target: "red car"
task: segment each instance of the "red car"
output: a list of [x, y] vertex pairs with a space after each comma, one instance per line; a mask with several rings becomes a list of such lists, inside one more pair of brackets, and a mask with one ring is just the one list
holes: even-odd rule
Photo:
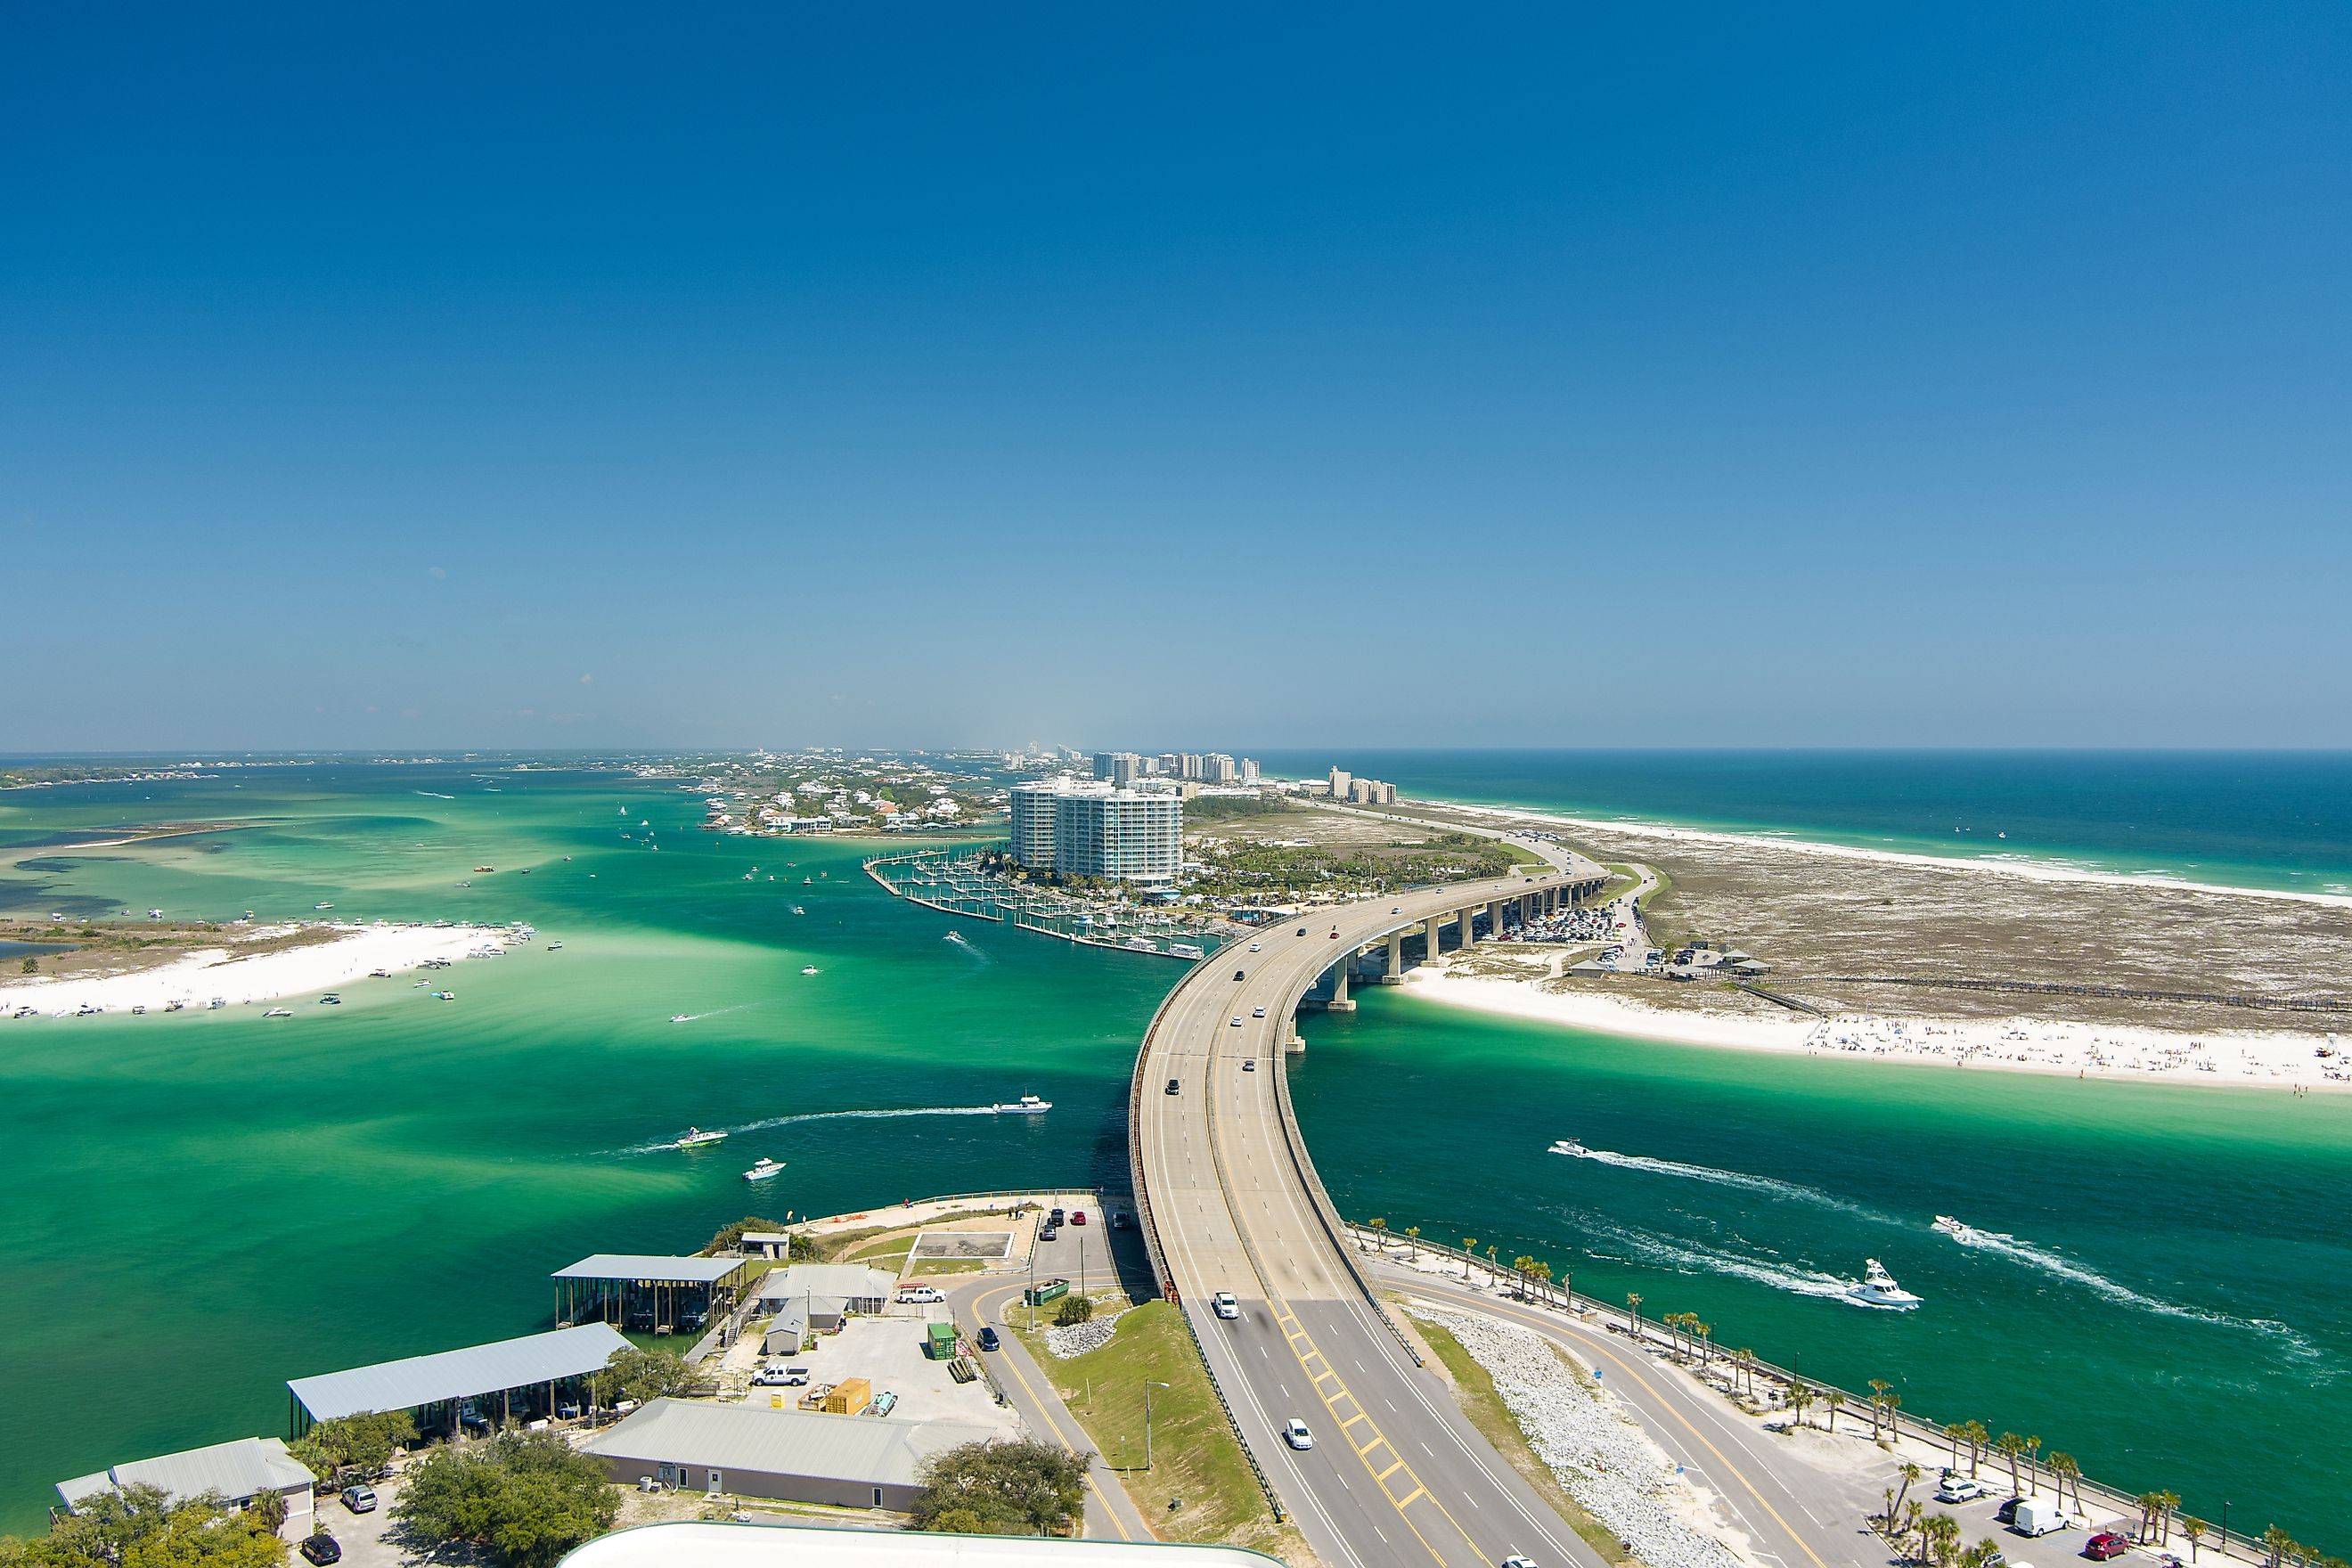
[[1088, 1223], [1086, 1211], [1080, 1209], [1072, 1211], [1070, 1217], [1070, 1224], [1082, 1226]]
[[2086, 1542], [2082, 1554], [2088, 1559], [2104, 1562], [2124, 1554], [2130, 1550], [2130, 1542], [2120, 1534], [2109, 1531], [2093, 1534]]

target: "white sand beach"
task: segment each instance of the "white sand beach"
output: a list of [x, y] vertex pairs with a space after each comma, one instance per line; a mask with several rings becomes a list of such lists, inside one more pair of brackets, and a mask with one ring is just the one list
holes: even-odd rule
[[[87, 1006], [113, 1014], [142, 1005], [157, 1014], [176, 1001], [192, 1009], [203, 1009], [215, 997], [236, 1005], [332, 990], [367, 977], [379, 968], [397, 974], [438, 958], [455, 962], [529, 940], [529, 928], [478, 925], [378, 924], [333, 926], [341, 934], [335, 940], [272, 952], [237, 956], [228, 948], [201, 950], [152, 969], [89, 976], [12, 978], [0, 983], [0, 1020], [28, 1006], [46, 1016], [72, 1016]], [[251, 934], [260, 937], [299, 929], [284, 926], [258, 929]]]
[[2344, 1044], [2325, 1029], [2268, 1032], [2179, 1032], [2122, 1026], [2078, 1024], [2021, 1016], [1985, 1019], [1897, 1018], [1868, 1014], [1838, 1014], [1825, 1019], [1651, 1006], [1631, 997], [1545, 991], [1531, 980], [1442, 974], [1417, 969], [1405, 974], [1407, 994], [1427, 1000], [1600, 1033], [1705, 1046], [2062, 1075], [2336, 1089], [2352, 1088]]

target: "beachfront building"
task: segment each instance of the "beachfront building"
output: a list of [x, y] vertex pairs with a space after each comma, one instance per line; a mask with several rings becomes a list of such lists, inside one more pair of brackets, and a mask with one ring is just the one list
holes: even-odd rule
[[56, 1489], [67, 1511], [75, 1512], [101, 1496], [138, 1486], [158, 1489], [172, 1501], [186, 1501], [210, 1493], [217, 1496], [232, 1511], [243, 1511], [262, 1496], [275, 1494], [285, 1501], [285, 1519], [278, 1532], [284, 1540], [299, 1541], [312, 1533], [314, 1474], [290, 1456], [282, 1439], [250, 1437], [121, 1464], [94, 1474], [58, 1482]]
[[629, 1342], [612, 1326], [599, 1322], [289, 1381], [290, 1436], [299, 1437], [319, 1422], [367, 1412], [408, 1411], [421, 1434], [455, 1433], [467, 1407], [483, 1422], [560, 1415], [566, 1405], [582, 1401], [587, 1376], [603, 1369]]
[[951, 1448], [1001, 1436], [995, 1428], [952, 1421], [914, 1421], [660, 1397], [582, 1445], [581, 1451], [601, 1461], [614, 1482], [634, 1485], [649, 1477], [669, 1488], [847, 1508], [907, 1510], [921, 1488], [921, 1470], [929, 1458]]
[[557, 1322], [567, 1325], [592, 1319], [621, 1325], [629, 1331], [656, 1333], [699, 1331], [739, 1300], [752, 1279], [770, 1267], [766, 1259], [750, 1257], [681, 1257], [638, 1255], [593, 1255], [555, 1272]]
[[1056, 801], [1075, 783], [1063, 777], [1014, 784], [1010, 791], [1010, 855], [1015, 863], [1032, 871], [1051, 871], [1054, 868]]
[[1234, 783], [1237, 775], [1234, 759], [1228, 753], [1209, 753], [1202, 757], [1200, 777], [1204, 784], [1222, 784]]
[[1181, 867], [1182, 801], [1179, 795], [1116, 790], [1106, 794], [1075, 794], [1062, 797], [1056, 804], [1055, 868], [1058, 874], [1139, 883], [1172, 882]]

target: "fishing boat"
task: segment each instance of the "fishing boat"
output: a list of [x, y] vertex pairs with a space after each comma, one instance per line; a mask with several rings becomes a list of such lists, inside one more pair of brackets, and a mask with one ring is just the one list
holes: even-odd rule
[[263, 1016], [265, 1018], [277, 1017], [289, 1017], [293, 1016], [291, 1010], [284, 1007], [268, 1009]]
[[1053, 1109], [1051, 1102], [1033, 1094], [1024, 1093], [1016, 1102], [1008, 1103], [1001, 1102], [995, 1103], [992, 1108], [996, 1112], [1005, 1114], [1042, 1114]]
[[1992, 1241], [2011, 1239], [2004, 1234], [1985, 1232], [1958, 1220], [1952, 1215], [1937, 1215], [1931, 1228], [1966, 1245], [1979, 1245]]
[[820, 973], [818, 967], [813, 964], [804, 966], [801, 972], [803, 976], [814, 976]]
[[319, 902], [314, 905], [314, 910], [322, 911], [331, 910], [335, 906], [331, 902]]
[[774, 1161], [761, 1156], [752, 1166], [742, 1173], [742, 1178], [748, 1182], [759, 1182], [773, 1177], [784, 1168], [784, 1163]]
[[1580, 1156], [1586, 1152], [1584, 1146], [1577, 1140], [1570, 1138], [1564, 1138], [1555, 1142], [1549, 1152], [1559, 1154], [1572, 1156]]
[[1887, 1310], [1912, 1310], [1922, 1305], [1922, 1298], [1901, 1288], [1879, 1259], [1866, 1258], [1865, 1277], [1863, 1282], [1848, 1289], [1843, 1299], [1855, 1305]]
[[690, 1127], [688, 1132], [676, 1141], [673, 1146], [681, 1150], [708, 1145], [724, 1141], [728, 1135], [724, 1131], [704, 1131], [697, 1127]]

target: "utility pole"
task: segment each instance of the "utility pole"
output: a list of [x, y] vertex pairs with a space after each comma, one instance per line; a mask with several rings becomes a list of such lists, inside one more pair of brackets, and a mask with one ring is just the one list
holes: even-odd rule
[[1171, 1384], [1146, 1380], [1144, 1384], [1145, 1420], [1144, 1468], [1148, 1471], [1152, 1468], [1151, 1454], [1151, 1391], [1154, 1387], [1169, 1388]]

